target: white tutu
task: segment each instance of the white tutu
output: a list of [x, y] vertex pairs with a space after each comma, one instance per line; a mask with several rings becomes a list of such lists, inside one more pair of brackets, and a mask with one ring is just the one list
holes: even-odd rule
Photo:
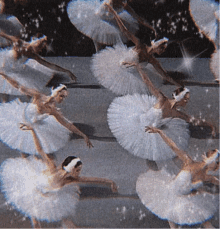
[[[21, 34], [22, 29], [24, 28], [22, 24], [20, 22], [15, 16], [11, 16], [4, 14], [0, 14], [0, 31], [2, 31], [9, 35], [16, 36], [20, 36]], [[0, 47], [2, 47], [9, 46], [10, 44], [9, 40], [4, 38], [0, 36]], [[0, 11], [1, 13], [1, 8]]]
[[186, 224], [191, 225], [204, 222], [212, 217], [219, 207], [218, 194], [213, 194], [206, 192], [199, 193], [195, 194], [192, 193], [192, 189], [196, 189], [193, 185], [191, 179], [191, 174], [186, 171], [181, 171], [176, 177], [169, 174], [164, 170], [158, 171], [149, 170], [148, 172], [140, 175], [137, 181], [136, 186], [136, 190], [142, 203], [151, 211], [159, 217], [181, 225]]
[[196, 24], [200, 30], [206, 34], [209, 38], [215, 42], [217, 37], [216, 36], [218, 32], [217, 17], [216, 19], [215, 14], [219, 7], [219, 4], [214, 1], [206, 0], [190, 0], [189, 3], [189, 7], [191, 15]]
[[[103, 5], [103, 3], [98, 0], [73, 0], [69, 2], [67, 8], [67, 12], [71, 22], [78, 30], [95, 41], [103, 44], [112, 45], [117, 43], [122, 40], [123, 42], [127, 41], [126, 37], [122, 34], [114, 18]], [[125, 11], [121, 11], [119, 15], [126, 27], [134, 34], [138, 29], [138, 25], [136, 20], [129, 14]]]
[[45, 153], [51, 153], [56, 151], [65, 146], [69, 139], [69, 135], [70, 131], [60, 124], [54, 117], [55, 116], [45, 114], [41, 115], [38, 113], [36, 105], [31, 103], [23, 103], [18, 99], [17, 99], [9, 103], [4, 103], [0, 105], [0, 127], [1, 131], [0, 135], [0, 139], [10, 147], [14, 149], [17, 149], [25, 153], [32, 154], [38, 154], [35, 147], [32, 134], [30, 130], [24, 131], [19, 128], [20, 123], [31, 125], [35, 131], [39, 139]]
[[220, 54], [219, 49], [213, 53], [211, 57], [210, 64], [210, 68], [214, 76], [217, 81], [220, 81], [220, 73], [219, 62], [220, 64], [219, 60], [219, 56]]
[[[38, 90], [42, 90], [43, 88], [52, 77], [52, 75], [50, 71], [42, 73], [40, 69], [43, 67], [37, 62], [38, 61], [32, 60], [32, 65], [28, 65], [27, 62], [27, 58], [24, 57], [17, 60], [14, 60], [13, 55], [13, 50], [11, 49], [4, 49], [0, 51], [0, 71], [4, 73], [13, 79], [19, 82], [21, 85]], [[23, 95], [17, 89], [12, 86], [2, 77], [0, 77], [0, 93], [18, 95]], [[34, 61], [35, 64], [33, 64]]]
[[180, 149], [185, 150], [188, 145], [189, 135], [188, 124], [184, 120], [177, 118], [162, 118], [162, 109], [156, 109], [153, 107], [157, 101], [155, 97], [153, 96], [135, 94], [133, 95], [128, 95], [121, 97], [115, 98], [112, 103], [111, 103], [107, 113], [108, 119], [108, 123], [111, 131], [116, 138], [120, 145], [134, 155], [142, 158], [156, 161], [160, 160], [164, 160], [172, 158], [176, 155], [167, 144], [166, 144], [158, 133], [149, 133], [145, 132], [145, 126], [153, 126], [162, 129], [166, 135], [174, 141]]
[[47, 220], [48, 222], [57, 221], [61, 220], [62, 218], [66, 217], [75, 213], [76, 204], [78, 203], [78, 186], [74, 185], [67, 185], [59, 189], [51, 189], [49, 182], [49, 177], [44, 174], [44, 170], [46, 169], [46, 165], [40, 160], [33, 157], [30, 157], [26, 159], [22, 158], [8, 159], [1, 165], [0, 175], [2, 183], [1, 188], [5, 195], [7, 202], [15, 207], [19, 211], [29, 217], [33, 217], [40, 221]]
[[[139, 73], [134, 66], [130, 67], [123, 63], [138, 63], [139, 61], [138, 54], [133, 48], [129, 48], [122, 44], [118, 44], [113, 47], [107, 47], [99, 52], [93, 55], [92, 63], [91, 67], [94, 75], [96, 77], [100, 84], [109, 89], [114, 93], [121, 95], [132, 94], [137, 93], [144, 94], [149, 93], [148, 89], [146, 85], [143, 81]], [[154, 70], [152, 65], [148, 64], [144, 69], [150, 78], [159, 87], [160, 81], [162, 82], [158, 77], [159, 74]]]

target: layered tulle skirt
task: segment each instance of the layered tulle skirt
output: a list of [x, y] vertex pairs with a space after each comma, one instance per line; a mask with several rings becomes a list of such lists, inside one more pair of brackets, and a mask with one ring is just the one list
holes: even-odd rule
[[[22, 59], [15, 60], [13, 56], [13, 50], [11, 49], [2, 49], [0, 52], [0, 72], [1, 72], [7, 75], [12, 79], [17, 81], [18, 82], [23, 86], [41, 91], [52, 77], [52, 71], [43, 66], [37, 62], [38, 61], [32, 60], [30, 61], [25, 58], [20, 58]], [[15, 88], [9, 83], [0, 75], [0, 93], [6, 94], [17, 95], [23, 95], [20, 91]]]
[[19, 151], [30, 154], [39, 154], [36, 150], [32, 134], [30, 130], [20, 130], [20, 124], [26, 124], [31, 126], [35, 131], [45, 153], [51, 153], [56, 151], [62, 148], [68, 142], [69, 138], [70, 131], [63, 126], [51, 115], [44, 114], [42, 115], [38, 114], [37, 108], [35, 104], [29, 103], [24, 103], [17, 99], [9, 103], [5, 103], [0, 105], [0, 129], [1, 127], [0, 139], [10, 147], [13, 149], [21, 150]]
[[[158, 171], [149, 170], [147, 173], [141, 174], [138, 178], [136, 185], [136, 190], [142, 203], [151, 211], [159, 217], [168, 220], [177, 224], [186, 224], [191, 225], [201, 223], [209, 219], [214, 215], [217, 210], [219, 206], [218, 198], [219, 199], [218, 194], [212, 194], [207, 192], [203, 192], [193, 193], [189, 188], [188, 193], [182, 193], [181, 190], [184, 190], [184, 183], [188, 188], [188, 184], [192, 181], [184, 180], [185, 183], [181, 182], [179, 186], [176, 176], [172, 176], [164, 170]], [[179, 178], [183, 180], [183, 177]]]
[[43, 171], [46, 169], [46, 165], [42, 161], [32, 156], [26, 159], [22, 158], [7, 159], [1, 166], [0, 172], [1, 184], [1, 189], [5, 196], [7, 203], [13, 205], [16, 209], [24, 214], [29, 217], [33, 217], [40, 221], [45, 220], [49, 222], [62, 220], [61, 219], [70, 215], [74, 215], [76, 206], [78, 202], [78, 187], [75, 185], [68, 185], [58, 189], [51, 189], [48, 178]]
[[[128, 47], [122, 44], [118, 44], [113, 47], [107, 47], [99, 52], [93, 55], [91, 67], [94, 75], [100, 84], [109, 89], [114, 93], [119, 95], [134, 94], [134, 93], [145, 94], [149, 92], [149, 91], [146, 85], [143, 81], [140, 75], [135, 66], [131, 65], [139, 63], [139, 58], [137, 53], [133, 47], [128, 48]], [[150, 79], [157, 87], [161, 86], [162, 82], [159, 75], [156, 71], [151, 64], [144, 63], [144, 65], [142, 64], [146, 73]]]
[[120, 145], [134, 155], [142, 158], [156, 161], [159, 160], [164, 160], [172, 158], [176, 155], [167, 144], [166, 144], [158, 133], [151, 133], [145, 132], [145, 126], [152, 126], [162, 129], [166, 135], [174, 141], [180, 149], [184, 150], [187, 148], [190, 135], [189, 136], [188, 124], [184, 120], [177, 118], [162, 118], [162, 110], [153, 108], [157, 101], [154, 96], [135, 94], [115, 98], [108, 108], [107, 114], [109, 127], [111, 131], [116, 138]]
[[219, 9], [219, 3], [215, 2], [216, 1], [202, 0], [191, 0], [189, 6], [190, 13], [192, 17], [193, 20], [199, 29], [209, 37], [209, 39], [210, 39], [215, 42], [219, 42], [217, 36], [218, 31], [217, 18], [215, 15]]
[[[117, 43], [122, 40], [124, 43], [127, 39], [121, 32], [114, 18], [113, 17], [104, 6], [103, 3], [98, 0], [73, 0], [68, 4], [67, 11], [68, 15], [73, 25], [81, 32], [95, 41], [103, 44], [112, 45]], [[125, 25], [131, 32], [135, 33], [138, 29], [138, 25], [135, 19], [129, 14], [124, 10], [118, 14], [122, 20]]]

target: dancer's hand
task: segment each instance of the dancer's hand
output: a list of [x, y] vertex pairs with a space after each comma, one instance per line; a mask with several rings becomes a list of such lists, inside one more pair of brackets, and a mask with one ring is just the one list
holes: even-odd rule
[[118, 191], [117, 186], [114, 181], [113, 183], [112, 181], [111, 185], [111, 189], [113, 193], [117, 193]]
[[137, 63], [133, 62], [129, 62], [123, 61], [122, 60], [121, 65], [123, 65], [127, 68], [135, 66], [137, 66]]
[[215, 128], [216, 127], [212, 126], [211, 125], [212, 131], [211, 133], [213, 138], [217, 137], [216, 136], [216, 133]]
[[145, 128], [145, 132], [152, 133], [158, 133], [159, 131], [160, 130], [154, 127], [146, 126]]
[[71, 72], [69, 72], [70, 80], [71, 78], [71, 83], [76, 83], [77, 81], [77, 77]]
[[87, 136], [85, 136], [84, 139], [86, 143], [86, 145], [90, 148], [94, 147], [93, 146], [91, 142]]
[[21, 122], [19, 128], [22, 130], [32, 130], [34, 129], [30, 126], [26, 124], [22, 123]]
[[114, 13], [114, 11], [112, 7], [111, 8], [110, 4], [105, 2], [104, 5], [105, 6], [106, 6], [108, 11], [112, 13]]

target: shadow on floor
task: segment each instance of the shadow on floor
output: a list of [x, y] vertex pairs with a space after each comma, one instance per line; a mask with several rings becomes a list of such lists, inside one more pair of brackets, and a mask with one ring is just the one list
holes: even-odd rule
[[[79, 123], [73, 123], [78, 129], [88, 136], [90, 140], [94, 140], [108, 142], [116, 142], [116, 138], [112, 137], [101, 137], [93, 135], [95, 134], [95, 127], [92, 126], [87, 124]], [[71, 138], [71, 140], [76, 139], [81, 139], [81, 137], [80, 136], [73, 133], [72, 132], [70, 140]]]

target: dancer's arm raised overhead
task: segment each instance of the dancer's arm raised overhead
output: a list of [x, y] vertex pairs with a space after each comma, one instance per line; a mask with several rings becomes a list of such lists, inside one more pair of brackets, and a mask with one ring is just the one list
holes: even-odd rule
[[192, 162], [193, 160], [186, 154], [188, 153], [178, 148], [176, 144], [168, 137], [166, 135], [162, 130], [154, 127], [151, 127], [147, 126], [145, 130], [147, 132], [152, 133], [156, 133], [160, 134], [160, 135], [167, 145], [170, 146], [170, 147], [183, 162], [186, 165]]
[[1, 76], [9, 83], [15, 88], [17, 89], [22, 93], [28, 96], [35, 97], [43, 95], [45, 94], [43, 94], [38, 91], [34, 89], [28, 88], [22, 85], [17, 81], [11, 78], [7, 75], [1, 72], [0, 71], [0, 76]]
[[181, 85], [177, 82], [172, 79], [169, 75], [166, 70], [165, 71], [159, 62], [155, 57], [151, 56], [152, 57], [148, 58], [148, 62], [153, 65], [156, 70], [159, 74], [161, 78], [168, 81], [172, 84], [178, 87], [179, 87], [183, 86]]
[[138, 15], [136, 13], [133, 9], [133, 8], [130, 7], [127, 2], [126, 3], [122, 3], [123, 5], [123, 7], [127, 12], [131, 14], [133, 18], [134, 18], [141, 24], [146, 27], [150, 29], [154, 32], [155, 36], [157, 36], [157, 34], [155, 30], [148, 22]]
[[20, 125], [20, 129], [22, 129], [24, 131], [31, 131], [35, 145], [37, 152], [40, 154], [50, 171], [53, 172], [56, 168], [56, 166], [54, 162], [49, 158], [47, 154], [43, 151], [42, 146], [38, 137], [35, 131], [31, 126], [21, 123]]
[[135, 44], [135, 46], [138, 46], [140, 44], [140, 40], [127, 29], [122, 21], [115, 10], [112, 7], [112, 6], [107, 3], [104, 3], [107, 8], [108, 8], [109, 12], [113, 14], [116, 21], [120, 29], [125, 36]]
[[136, 68], [138, 71], [141, 77], [144, 82], [148, 87], [149, 90], [157, 99], [162, 100], [166, 99], [166, 98], [160, 90], [156, 88], [149, 78], [146, 72], [144, 72], [144, 71], [140, 65], [141, 64], [136, 64]]

